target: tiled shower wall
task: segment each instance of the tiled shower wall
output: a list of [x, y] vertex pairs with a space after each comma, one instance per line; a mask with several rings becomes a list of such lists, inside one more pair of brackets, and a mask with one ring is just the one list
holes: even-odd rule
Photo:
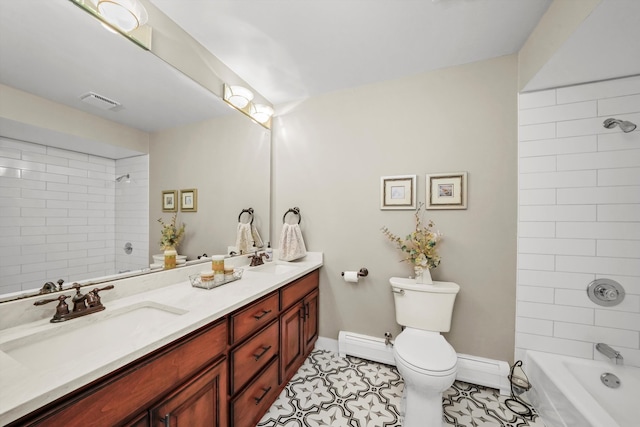
[[[125, 160], [115, 161], [111, 159], [0, 137], [0, 228], [2, 232], [0, 242], [0, 294], [41, 287], [47, 281], [56, 281], [62, 277], [66, 282], [113, 274], [122, 269], [116, 263], [115, 244], [123, 214], [116, 215], [116, 171]], [[148, 205], [141, 206], [137, 199], [148, 199], [148, 156], [143, 156], [144, 167], [136, 163], [143, 178], [130, 206], [139, 212], [127, 216], [148, 216]], [[148, 265], [148, 255], [144, 260], [138, 269]], [[137, 245], [148, 252], [146, 245]], [[148, 233], [147, 221], [143, 232]]]
[[[524, 359], [525, 349], [530, 349], [591, 359], [604, 357], [594, 350], [594, 343], [604, 342], [619, 350], [628, 364], [640, 366], [640, 127], [632, 133], [623, 133], [619, 128], [605, 129], [602, 122], [608, 117], [629, 120], [640, 125], [640, 76], [519, 95], [519, 166], [518, 259], [516, 326], [516, 359]], [[626, 296], [622, 304], [612, 307], [602, 307], [588, 300], [586, 289], [588, 284], [596, 278], [609, 278], [617, 281], [626, 289]]]

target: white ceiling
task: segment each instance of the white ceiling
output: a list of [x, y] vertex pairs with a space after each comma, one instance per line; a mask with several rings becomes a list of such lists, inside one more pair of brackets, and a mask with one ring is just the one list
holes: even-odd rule
[[512, 54], [519, 50], [550, 4], [551, 0], [262, 0], [150, 0], [159, 8], [272, 103], [277, 104], [342, 89], [416, 74], [436, 69]]

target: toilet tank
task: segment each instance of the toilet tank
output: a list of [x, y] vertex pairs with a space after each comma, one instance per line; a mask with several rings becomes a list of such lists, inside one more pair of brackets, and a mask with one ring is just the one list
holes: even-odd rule
[[429, 331], [442, 332], [448, 332], [450, 328], [454, 302], [460, 288], [458, 284], [451, 282], [434, 282], [434, 284], [416, 284], [414, 279], [392, 277], [390, 281], [394, 298], [397, 323], [403, 326]]

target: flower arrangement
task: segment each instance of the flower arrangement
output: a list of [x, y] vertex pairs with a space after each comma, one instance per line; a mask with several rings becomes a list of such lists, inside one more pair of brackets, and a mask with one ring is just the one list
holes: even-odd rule
[[184, 236], [185, 229], [185, 225], [184, 223], [179, 227], [176, 226], [177, 213], [173, 215], [170, 223], [166, 224], [160, 217], [158, 221], [162, 226], [161, 234], [160, 245], [163, 250], [170, 248], [174, 248], [178, 246]]
[[404, 261], [411, 262], [414, 266], [425, 267], [429, 269], [434, 269], [440, 264], [441, 260], [436, 248], [437, 244], [442, 238], [442, 235], [438, 230], [433, 230], [434, 224], [431, 220], [425, 227], [421, 222], [420, 212], [424, 203], [420, 203], [414, 215], [415, 219], [415, 231], [408, 235], [403, 239], [395, 235], [386, 227], [381, 228], [382, 232], [390, 241], [394, 242], [401, 251], [407, 254]]

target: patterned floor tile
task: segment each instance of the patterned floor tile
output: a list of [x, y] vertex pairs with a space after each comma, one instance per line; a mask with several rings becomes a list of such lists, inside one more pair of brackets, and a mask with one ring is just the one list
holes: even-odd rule
[[[402, 379], [395, 367], [348, 356], [343, 358], [332, 352], [316, 350], [306, 360], [259, 423], [257, 427], [398, 427], [402, 425], [401, 405], [404, 386]], [[457, 381], [443, 395], [443, 423], [457, 427], [545, 427], [535, 412], [529, 417], [519, 416], [507, 408], [504, 403], [507, 397], [499, 395], [498, 390]]]

